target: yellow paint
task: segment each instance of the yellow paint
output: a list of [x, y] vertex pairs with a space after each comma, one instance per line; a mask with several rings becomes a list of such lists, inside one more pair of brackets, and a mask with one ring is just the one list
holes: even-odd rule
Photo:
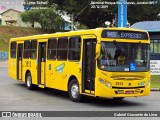
[[19, 61], [19, 79], [22, 79], [22, 74], [21, 76], [22, 72], [22, 68], [21, 70], [22, 65], [20, 64], [23, 62]]
[[41, 62], [41, 84], [44, 84], [45, 78], [45, 63], [43, 62]]
[[[80, 90], [80, 94], [104, 97], [127, 97], [144, 96], [149, 95], [150, 91], [150, 84], [149, 82], [147, 87], [146, 84], [150, 79], [150, 72], [113, 72], [103, 71], [98, 68], [96, 62], [95, 91], [91, 91], [90, 95], [90, 91], [86, 90], [85, 93], [82, 93], [82, 75], [83, 45], [84, 39], [91, 39], [96, 38], [99, 45], [101, 41], [106, 41], [113, 42], [113, 39], [107, 38], [101, 38], [101, 33], [103, 29], [117, 30], [142, 31], [128, 28], [99, 28], [97, 29], [77, 31], [76, 31], [61, 33], [50, 34], [40, 35], [31, 36], [18, 38], [11, 38], [10, 43], [13, 41], [24, 43], [25, 40], [28, 40], [37, 39], [37, 58], [35, 59], [22, 59], [22, 77], [22, 81], [25, 82], [25, 79], [26, 71], [30, 71], [32, 78], [32, 83], [38, 85], [37, 73], [38, 65], [38, 46], [39, 42], [46, 42], [46, 54], [47, 56], [48, 41], [49, 38], [57, 38], [66, 36], [70, 39], [70, 36], [81, 36], [81, 55], [80, 61], [72, 61], [66, 60], [68, 61], [47, 60], [47, 57], [45, 62], [41, 62], [41, 84], [43, 84], [44, 85], [39, 85], [39, 87], [47, 87], [65, 91], [68, 91], [68, 83], [69, 79], [71, 76], [75, 76], [78, 81]], [[10, 56], [10, 52], [9, 54], [9, 65], [8, 70], [9, 72], [9, 76], [15, 79], [17, 79], [16, 72], [17, 64], [17, 60], [15, 59], [11, 59]], [[150, 44], [150, 40], [140, 40], [118, 39], [115, 41], [120, 42], [124, 42], [137, 43], [141, 42], [141, 44], [146, 43]], [[62, 70], [58, 72], [56, 68], [64, 63], [64, 66]], [[130, 90], [134, 91], [134, 94], [123, 94], [128, 92], [128, 90]], [[139, 86], [140, 82], [144, 82], [144, 87]], [[111, 86], [109, 87], [106, 86], [107, 82], [111, 83]], [[104, 82], [104, 84], [99, 81], [101, 78]], [[27, 63], [28, 61], [30, 66], [26, 66], [26, 61]], [[100, 49], [100, 45], [96, 47], [96, 49]], [[101, 51], [100, 50], [96, 50], [97, 54]], [[124, 87], [128, 87], [128, 89], [123, 89]], [[129, 87], [132, 87], [133, 89], [129, 89]], [[18, 73], [20, 74], [21, 69]], [[134, 88], [136, 87], [141, 87], [139, 88]], [[141, 93], [142, 89], [144, 91]], [[101, 66], [102, 68], [105, 66]], [[111, 88], [114, 87], [116, 88]]]
[[38, 85], [38, 87], [42, 88], [46, 88], [45, 87], [44, 85]]

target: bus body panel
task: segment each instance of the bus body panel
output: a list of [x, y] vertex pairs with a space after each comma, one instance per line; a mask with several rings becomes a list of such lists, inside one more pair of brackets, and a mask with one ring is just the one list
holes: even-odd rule
[[[81, 85], [81, 64], [80, 62], [76, 62], [60, 61], [47, 61], [46, 66], [46, 86], [52, 88], [58, 89], [66, 91], [68, 90], [68, 82], [70, 77], [73, 76], [79, 81], [79, 85]], [[74, 72], [78, 74], [73, 74]]]
[[10, 77], [16, 80], [17, 80], [17, 76], [16, 73], [17, 69], [16, 71], [17, 67], [17, 60], [16, 59], [12, 59], [12, 61], [9, 57], [8, 62], [8, 64], [9, 68], [8, 66], [9, 75]]
[[37, 67], [38, 67], [37, 63], [37, 59], [33, 60], [30, 60], [30, 62], [31, 66], [30, 64], [31, 67], [27, 69], [31, 72], [32, 78], [33, 85], [34, 84], [38, 84], [37, 73]]
[[[103, 71], [97, 70], [96, 85], [95, 96], [110, 97], [125, 97], [142, 96], [146, 96], [150, 94], [150, 72], [135, 73], [127, 72], [129, 73], [115, 72], [114, 73]], [[106, 81], [107, 82], [111, 83], [111, 87], [107, 87], [106, 85]], [[99, 78], [100, 79], [105, 81], [104, 84], [99, 82]], [[102, 89], [99, 89], [100, 88]], [[104, 92], [105, 91], [107, 92]]]

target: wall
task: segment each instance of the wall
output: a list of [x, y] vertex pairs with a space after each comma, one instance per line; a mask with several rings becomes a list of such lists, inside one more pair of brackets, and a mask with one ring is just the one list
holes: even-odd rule
[[8, 11], [2, 15], [2, 25], [6, 25], [6, 22], [4, 21], [9, 20], [16, 20], [17, 21], [20, 13], [17, 12], [12, 10], [10, 10]]

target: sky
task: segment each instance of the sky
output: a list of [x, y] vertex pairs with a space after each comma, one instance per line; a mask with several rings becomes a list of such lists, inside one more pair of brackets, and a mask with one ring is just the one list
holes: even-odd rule
[[23, 4], [24, 0], [0, 0], [0, 13], [1, 13], [7, 10], [12, 8], [13, 9], [20, 11], [24, 11], [24, 9]]

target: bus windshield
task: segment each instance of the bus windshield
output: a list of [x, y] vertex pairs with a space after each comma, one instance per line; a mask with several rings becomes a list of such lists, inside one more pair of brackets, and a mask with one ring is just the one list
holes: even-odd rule
[[99, 69], [109, 71], [134, 71], [132, 72], [141, 71], [148, 71], [149, 69], [149, 63], [150, 65], [149, 56], [149, 44], [135, 43], [110, 42], [101, 42], [101, 51], [100, 55], [98, 59], [98, 65]]

